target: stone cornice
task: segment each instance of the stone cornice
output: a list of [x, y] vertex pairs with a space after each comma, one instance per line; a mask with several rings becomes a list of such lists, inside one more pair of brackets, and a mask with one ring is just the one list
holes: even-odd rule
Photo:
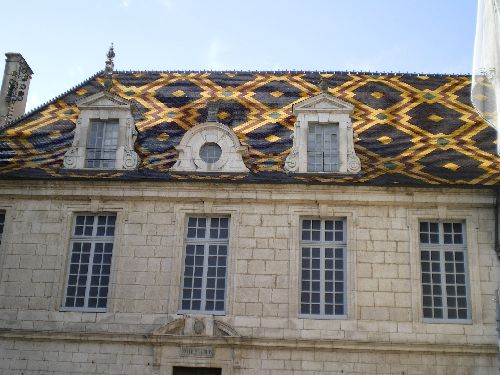
[[112, 201], [117, 200], [122, 201], [125, 197], [129, 200], [173, 200], [186, 202], [199, 201], [213, 201], [222, 199], [226, 202], [287, 202], [287, 204], [330, 204], [333, 197], [337, 205], [343, 203], [351, 205], [374, 205], [389, 206], [393, 205], [422, 208], [443, 205], [450, 205], [456, 208], [463, 207], [493, 207], [495, 203], [495, 194], [493, 189], [468, 189], [452, 188], [440, 189], [434, 188], [335, 186], [269, 185], [239, 184], [236, 190], [234, 185], [216, 183], [210, 184], [201, 184], [184, 182], [168, 183], [109, 181], [105, 182], [91, 181], [31, 181], [27, 184], [20, 184], [18, 180], [2, 180], [0, 184], [0, 197], [5, 199], [14, 198], [47, 198], [79, 200], [93, 198]]
[[0, 329], [0, 339], [39, 341], [77, 341], [109, 343], [121, 343], [149, 345], [157, 346], [168, 345], [209, 345], [217, 347], [264, 348], [327, 351], [337, 350], [342, 351], [358, 351], [404, 353], [440, 353], [469, 355], [474, 354], [495, 354], [499, 351], [495, 344], [448, 344], [407, 342], [393, 343], [375, 341], [333, 340], [281, 339], [238, 337], [211, 337], [168, 335], [140, 334], [105, 332], [100, 333], [86, 332], [72, 332], [25, 330], [14, 330]]

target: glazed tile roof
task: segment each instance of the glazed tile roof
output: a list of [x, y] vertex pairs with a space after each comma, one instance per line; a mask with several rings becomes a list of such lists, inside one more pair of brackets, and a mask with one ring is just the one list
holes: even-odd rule
[[[100, 73], [73, 89], [4, 128], [0, 135], [0, 178], [16, 177], [29, 178], [91, 178], [181, 180], [210, 180], [254, 182], [367, 184], [374, 185], [463, 185], [488, 186], [500, 184], [500, 158], [496, 156], [495, 131], [476, 114], [470, 102], [470, 76], [451, 75], [291, 72], [116, 72], [113, 76], [113, 92], [134, 103], [135, 124], [139, 134], [135, 147], [142, 161], [138, 171], [112, 171], [66, 170], [62, 168], [64, 154], [71, 145], [79, 112], [75, 101], [102, 90], [103, 77]], [[292, 105], [319, 93], [318, 83], [322, 78], [326, 80], [331, 94], [354, 105], [353, 126], [358, 136], [354, 147], [362, 163], [362, 172], [357, 176], [286, 174], [283, 170], [284, 162], [292, 145], [293, 124]], [[168, 172], [178, 156], [174, 148], [188, 129], [206, 120], [207, 104], [214, 100], [220, 100], [218, 120], [232, 128], [249, 151], [244, 160], [251, 172], [246, 175], [188, 175]]]

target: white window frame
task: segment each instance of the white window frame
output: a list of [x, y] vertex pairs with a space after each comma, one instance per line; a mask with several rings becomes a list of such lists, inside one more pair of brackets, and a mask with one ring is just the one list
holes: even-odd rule
[[[419, 254], [423, 251], [439, 251], [440, 277], [440, 281], [438, 285], [441, 287], [441, 294], [443, 318], [429, 317], [425, 317], [423, 312], [426, 307], [423, 302], [424, 294], [423, 288], [424, 284], [422, 278], [423, 277], [422, 260], [420, 260], [421, 296], [421, 307], [422, 321], [430, 323], [472, 323], [472, 311], [471, 292], [468, 249], [467, 231], [466, 222], [462, 220], [452, 220], [420, 219], [418, 223], [418, 232]], [[467, 318], [448, 318], [448, 306], [447, 301], [448, 295], [447, 290], [447, 286], [457, 287], [457, 283], [449, 284], [446, 282], [445, 257], [446, 250], [458, 250], [462, 252], [464, 257], [464, 275], [465, 279]], [[444, 244], [444, 224], [461, 224], [462, 228], [462, 244]], [[424, 223], [437, 223], [439, 230], [438, 235], [439, 243], [422, 243], [420, 239], [421, 232], [420, 225]], [[434, 286], [434, 281], [430, 285]]]
[[[179, 301], [178, 314], [220, 315], [219, 316], [225, 315], [228, 308], [228, 288], [230, 261], [231, 227], [231, 217], [226, 215], [215, 215], [189, 214], [185, 217], [183, 250], [181, 280], [179, 291]], [[207, 288], [209, 248], [210, 245], [225, 245], [227, 249], [226, 253], [224, 283], [224, 310], [206, 310], [206, 296]], [[201, 291], [201, 305], [199, 310], [187, 309], [182, 308], [183, 300], [185, 271], [186, 267], [187, 245], [204, 245], [203, 266], [202, 282]], [[213, 219], [228, 219], [228, 226], [227, 228], [228, 234], [227, 238], [221, 239], [210, 239], [210, 233], [211, 225], [208, 224]], [[188, 223], [190, 218], [206, 218], [205, 234], [205, 238], [188, 238], [188, 232], [189, 228]]]
[[[112, 271], [113, 255], [115, 252], [117, 213], [109, 212], [90, 213], [86, 212], [75, 212], [72, 219], [66, 274], [63, 297], [59, 311], [94, 312], [106, 312], [109, 308]], [[72, 266], [73, 245], [75, 242], [89, 242], [91, 245], [90, 249], [87, 276], [85, 288], [84, 306], [78, 307], [66, 306], [67, 290], [68, 292], [71, 264]], [[109, 263], [110, 270], [108, 278], [106, 301], [106, 307], [88, 307], [89, 296], [92, 285], [92, 276], [94, 276], [92, 271], [95, 247], [96, 243], [112, 244], [112, 250], [110, 264]], [[97, 236], [98, 220], [100, 216], [115, 216], [114, 231], [113, 236]], [[94, 221], [91, 235], [75, 235], [75, 230], [78, 216], [94, 216]]]
[[[322, 218], [314, 217], [304, 217], [299, 220], [300, 225], [299, 232], [300, 237], [299, 242], [299, 263], [298, 314], [299, 318], [304, 319], [334, 320], [339, 319], [347, 319], [349, 307], [348, 294], [348, 244], [347, 217], [341, 217]], [[320, 247], [320, 314], [310, 314], [301, 313], [302, 303], [301, 299], [302, 295], [302, 273], [303, 269], [302, 264], [302, 257], [303, 247]], [[343, 249], [343, 289], [342, 293], [343, 297], [343, 314], [329, 314], [325, 314], [325, 282], [324, 277], [326, 270], [324, 269], [325, 257], [325, 248], [333, 248], [334, 254], [337, 247]], [[342, 221], [343, 225], [343, 241], [325, 241], [325, 221]], [[304, 240], [302, 238], [303, 224], [305, 220], [320, 220], [320, 241]], [[335, 266], [332, 271], [335, 275]], [[335, 277], [332, 282], [335, 284]], [[335, 296], [334, 288], [333, 293]]]

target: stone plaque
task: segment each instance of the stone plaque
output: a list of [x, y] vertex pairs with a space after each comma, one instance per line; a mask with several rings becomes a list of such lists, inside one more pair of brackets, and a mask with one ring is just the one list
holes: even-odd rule
[[214, 356], [214, 351], [212, 347], [198, 346], [181, 346], [180, 349], [180, 356], [183, 357], [199, 357], [210, 358]]

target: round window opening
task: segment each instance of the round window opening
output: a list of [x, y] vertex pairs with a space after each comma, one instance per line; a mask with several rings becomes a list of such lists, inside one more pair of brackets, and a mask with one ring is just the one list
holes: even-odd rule
[[215, 163], [219, 160], [222, 153], [222, 149], [217, 143], [211, 142], [210, 142], [203, 144], [199, 151], [200, 157], [203, 161], [209, 164]]

